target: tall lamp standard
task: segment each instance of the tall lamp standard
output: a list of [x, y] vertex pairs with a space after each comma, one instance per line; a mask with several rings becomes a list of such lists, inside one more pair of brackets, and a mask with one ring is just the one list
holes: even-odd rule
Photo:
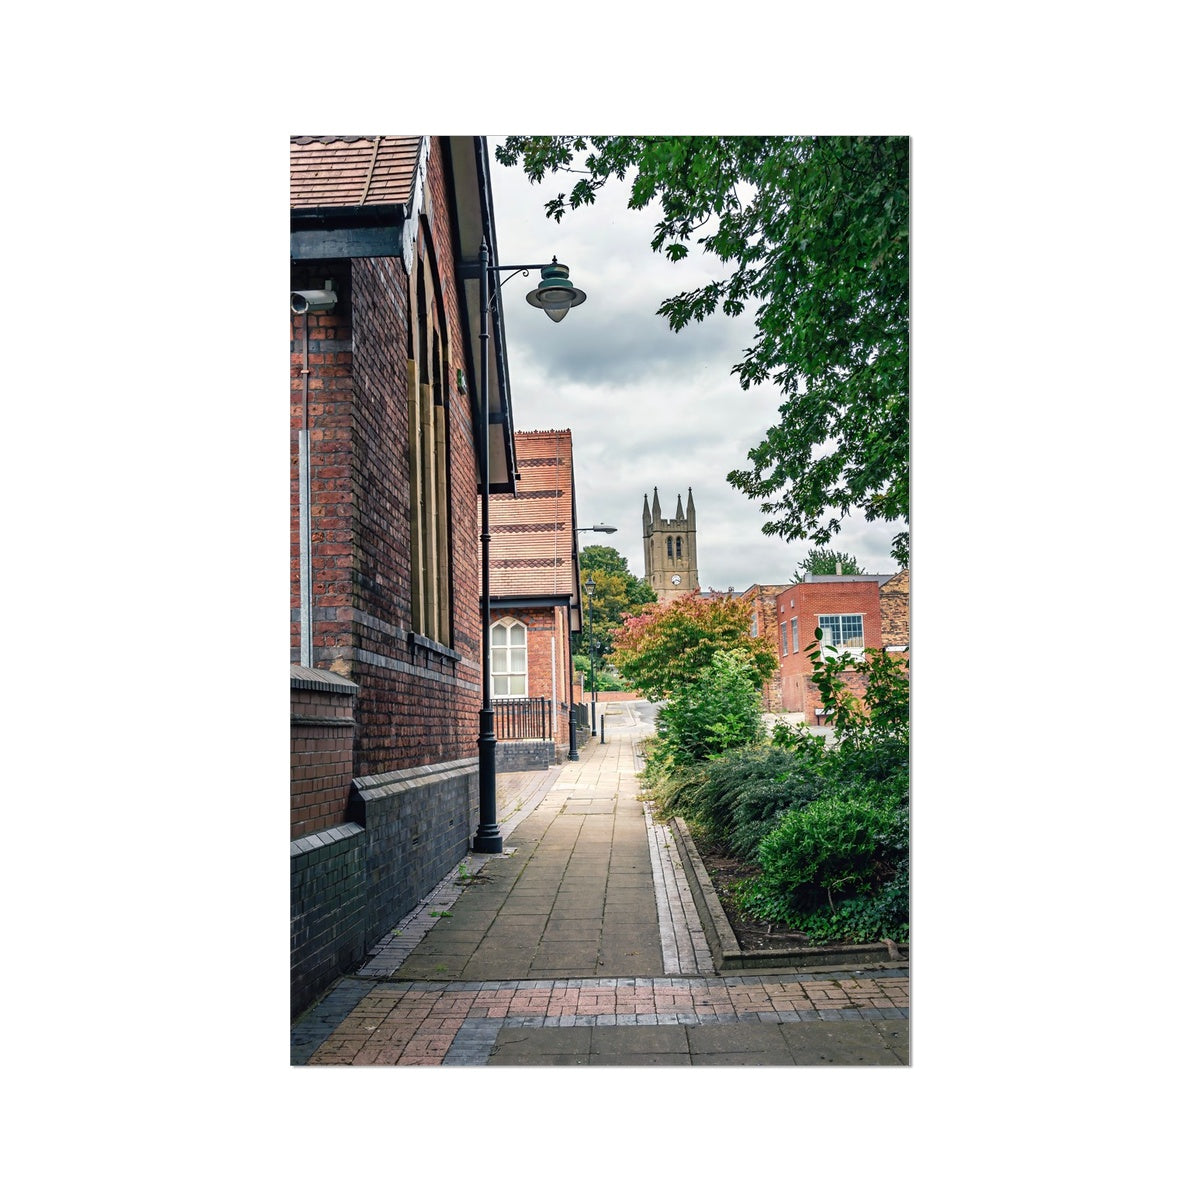
[[595, 580], [590, 574], [584, 585], [589, 601], [588, 605], [589, 621], [589, 658], [592, 688], [591, 727], [592, 736], [596, 736], [596, 706], [597, 702], [594, 629], [593, 606], [592, 598], [595, 591]]
[[541, 284], [525, 296], [530, 305], [542, 309], [553, 322], [560, 322], [571, 308], [585, 302], [586, 294], [571, 283], [567, 267], [552, 259], [552, 264], [489, 265], [488, 243], [483, 239], [479, 250], [480, 362], [480, 389], [479, 410], [476, 415], [481, 485], [481, 562], [482, 620], [481, 660], [482, 664], [482, 702], [479, 724], [480, 820], [471, 848], [478, 853], [500, 853], [504, 843], [497, 822], [496, 789], [496, 742], [492, 701], [490, 560], [490, 449], [488, 359], [489, 322], [492, 318], [492, 276], [501, 272], [525, 273], [535, 269], [541, 271]]
[[[574, 684], [574, 671], [572, 666], [570, 674], [570, 685], [571, 697], [570, 706], [569, 737], [570, 743], [568, 757], [569, 761], [578, 761], [577, 734], [575, 723], [573, 694]], [[617, 531], [616, 527], [605, 524], [601, 524], [590, 527], [575, 527], [574, 533], [589, 531], [607, 534], [611, 534]], [[590, 612], [590, 593], [589, 591], [589, 614]]]

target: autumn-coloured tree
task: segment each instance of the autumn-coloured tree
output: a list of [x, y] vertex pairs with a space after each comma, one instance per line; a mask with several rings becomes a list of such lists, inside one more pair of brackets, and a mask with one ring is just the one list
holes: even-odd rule
[[757, 686], [766, 681], [779, 664], [772, 639], [765, 636], [751, 637], [751, 603], [723, 594], [705, 597], [695, 592], [668, 605], [652, 605], [640, 615], [628, 618], [616, 633], [614, 661], [619, 671], [649, 700], [656, 701], [672, 697], [681, 686], [695, 682], [720, 650], [743, 651], [752, 667]]

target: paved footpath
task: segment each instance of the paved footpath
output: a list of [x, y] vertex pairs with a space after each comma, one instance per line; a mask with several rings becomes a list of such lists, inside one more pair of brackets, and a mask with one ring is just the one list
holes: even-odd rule
[[542, 771], [498, 775], [498, 820], [505, 840], [501, 855], [470, 855], [384, 940], [355, 974], [344, 978], [292, 1026], [292, 1063], [300, 1065], [898, 1065], [908, 1063], [908, 966], [835, 967], [820, 971], [775, 970], [754, 975], [722, 976], [716, 972], [670, 831], [654, 822], [639, 794], [637, 744], [651, 732], [632, 702], [608, 703], [605, 744], [591, 738], [576, 761]]

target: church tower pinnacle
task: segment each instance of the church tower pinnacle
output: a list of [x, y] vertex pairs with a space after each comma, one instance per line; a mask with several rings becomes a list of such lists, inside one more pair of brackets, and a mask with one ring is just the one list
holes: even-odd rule
[[694, 500], [689, 486], [686, 512], [681, 496], [678, 492], [675, 518], [663, 519], [656, 486], [653, 492], [653, 505], [649, 504], [644, 494], [643, 517], [645, 580], [657, 593], [660, 601], [670, 602], [699, 589], [696, 547], [696, 518]]

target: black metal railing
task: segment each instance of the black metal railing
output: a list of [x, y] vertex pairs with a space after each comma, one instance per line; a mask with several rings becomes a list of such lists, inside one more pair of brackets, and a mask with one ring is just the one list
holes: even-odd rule
[[577, 745], [585, 745], [590, 738], [591, 733], [589, 704], [583, 702], [572, 704], [572, 719], [575, 725]]
[[552, 720], [551, 701], [543, 697], [523, 698], [496, 698], [493, 702], [495, 717], [495, 731], [497, 740], [526, 740], [531, 739], [552, 740]]

